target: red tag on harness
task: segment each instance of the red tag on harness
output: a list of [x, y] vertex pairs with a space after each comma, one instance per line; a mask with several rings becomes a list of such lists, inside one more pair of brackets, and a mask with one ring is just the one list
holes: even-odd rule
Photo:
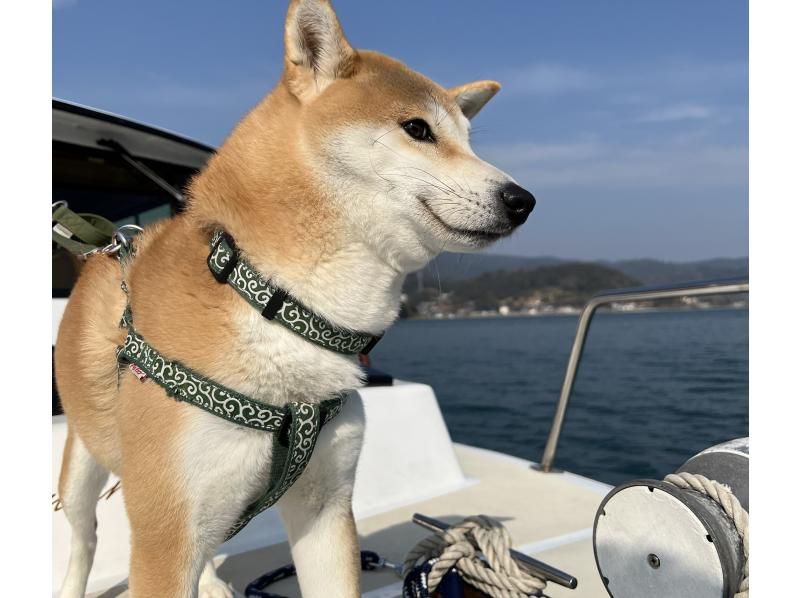
[[128, 367], [133, 374], [141, 381], [145, 381], [149, 376], [140, 368], [136, 364], [130, 363]]

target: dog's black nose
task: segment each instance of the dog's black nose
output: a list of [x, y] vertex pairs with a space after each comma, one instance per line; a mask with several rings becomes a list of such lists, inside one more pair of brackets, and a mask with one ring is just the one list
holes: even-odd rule
[[522, 225], [534, 208], [536, 202], [534, 196], [529, 192], [518, 185], [513, 183], [509, 183], [499, 188], [499, 195], [506, 209], [506, 212], [511, 222], [515, 225]]

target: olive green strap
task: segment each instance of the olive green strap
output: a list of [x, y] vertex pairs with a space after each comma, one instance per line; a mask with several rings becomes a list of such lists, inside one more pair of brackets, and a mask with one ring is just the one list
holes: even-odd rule
[[58, 202], [53, 206], [52, 219], [53, 224], [52, 233], [52, 241], [75, 255], [82, 255], [98, 248], [103, 247], [110, 243], [116, 229], [115, 225], [110, 221], [98, 215], [87, 213], [78, 214], [69, 209], [65, 202]]

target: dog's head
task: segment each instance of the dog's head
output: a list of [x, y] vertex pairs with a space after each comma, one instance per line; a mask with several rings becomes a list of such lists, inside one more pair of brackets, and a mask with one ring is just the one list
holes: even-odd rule
[[[279, 159], [305, 178], [303, 185], [309, 184], [346, 223], [349, 234], [357, 236], [398, 269], [409, 271], [420, 267], [442, 250], [467, 251], [479, 249], [511, 233], [528, 218], [536, 200], [508, 175], [478, 157], [470, 147], [470, 121], [501, 88], [495, 81], [477, 81], [448, 90], [395, 60], [373, 51], [357, 51], [349, 44], [329, 0], [291, 0], [285, 27], [285, 69], [278, 89], [240, 128], [272, 136], [274, 144], [285, 144], [278, 151]], [[261, 149], [254, 149], [262, 140], [252, 137], [237, 146], [243, 151], [260, 154], [259, 169], [266, 159]]]
[[470, 121], [501, 88], [496, 81], [478, 81], [447, 90], [389, 57], [370, 51], [355, 51], [348, 42], [328, 0], [293, 0], [289, 9], [285, 32], [285, 70], [283, 83], [304, 107], [302, 134], [320, 175], [331, 188], [331, 196], [346, 204], [349, 220], [390, 253], [407, 252], [411, 262], [425, 261], [442, 250], [465, 251], [477, 249], [509, 234], [526, 220], [536, 200], [503, 172], [478, 157], [470, 147]]

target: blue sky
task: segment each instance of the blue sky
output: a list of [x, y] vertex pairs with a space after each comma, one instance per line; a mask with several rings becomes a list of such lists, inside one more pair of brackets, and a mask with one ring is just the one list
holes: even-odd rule
[[[538, 205], [530, 221], [515, 236], [491, 249], [495, 253], [598, 259], [652, 257], [678, 261], [748, 254], [748, 8], [746, 0], [543, 1], [407, 0], [400, 2], [340, 0], [333, 2], [352, 45], [386, 52], [447, 86], [483, 78], [498, 79], [505, 87], [474, 121], [475, 151], [511, 174], [537, 196]], [[282, 64], [282, 29], [287, 3], [275, 0], [111, 2], [107, 0], [53, 0], [53, 95], [119, 113], [217, 145], [238, 119], [276, 84]]]

